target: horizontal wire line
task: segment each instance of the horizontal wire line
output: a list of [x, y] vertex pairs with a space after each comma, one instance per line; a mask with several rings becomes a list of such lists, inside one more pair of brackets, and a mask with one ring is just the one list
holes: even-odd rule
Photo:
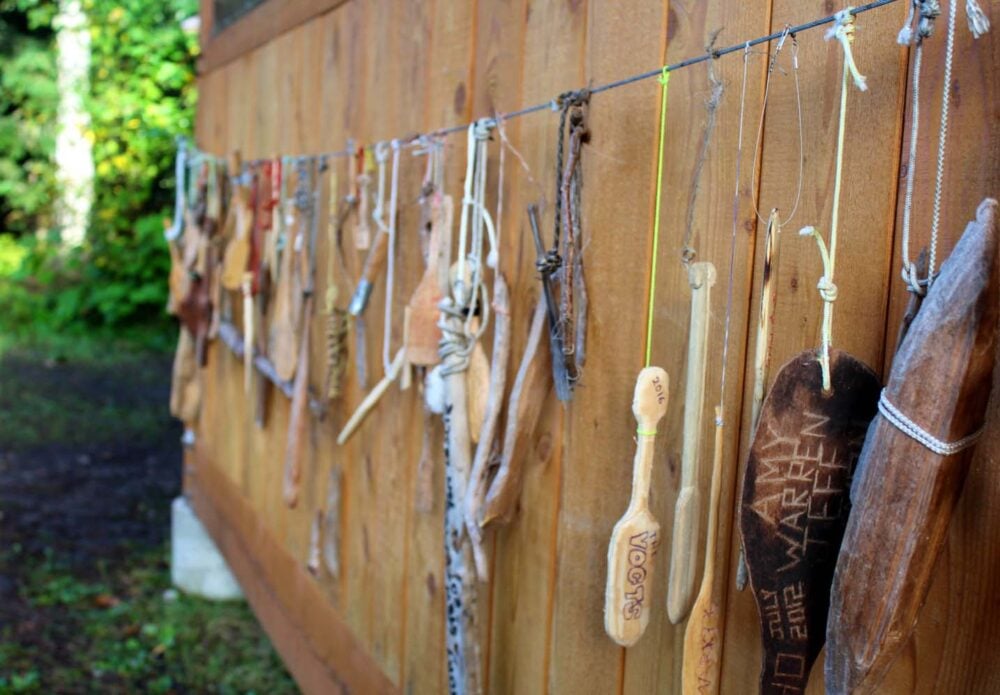
[[[671, 72], [692, 66], [777, 39], [786, 33], [793, 35], [834, 22], [837, 15], [833, 14], [798, 25], [785, 27], [780, 31], [711, 51], [676, 62], [594, 87], [587, 89], [591, 95], [612, 90], [661, 75], [664, 69]], [[542, 111], [558, 109], [559, 98], [557, 98], [513, 111], [500, 114], [488, 119], [506, 121]], [[472, 123], [467, 123], [430, 131], [424, 134], [412, 135], [405, 138], [404, 142], [409, 143], [425, 138], [441, 138], [465, 131]], [[897, 2], [897, 0], [874, 0], [876, 1], [848, 9], [850, 14], [855, 16]], [[350, 148], [341, 150], [311, 155], [300, 155], [289, 157], [289, 159], [322, 158], [330, 158], [350, 156], [355, 152]], [[271, 160], [266, 158], [253, 160], [254, 164]]]

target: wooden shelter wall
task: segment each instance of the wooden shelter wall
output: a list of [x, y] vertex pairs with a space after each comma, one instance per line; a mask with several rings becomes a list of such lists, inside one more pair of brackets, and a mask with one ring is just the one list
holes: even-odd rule
[[[245, 159], [341, 149], [350, 136], [364, 143], [441, 127], [543, 101], [564, 90], [605, 82], [701, 52], [713, 30], [723, 46], [827, 14], [836, 8], [824, 0], [709, 0], [701, 2], [566, 0], [350, 0], [201, 75], [197, 146], [220, 155], [238, 148]], [[656, 560], [656, 608], [643, 641], [626, 651], [605, 637], [602, 616], [607, 542], [629, 496], [635, 422], [629, 408], [635, 376], [643, 362], [659, 108], [655, 79], [593, 97], [590, 108], [591, 141], [584, 154], [583, 213], [590, 304], [587, 366], [573, 403], [563, 408], [550, 393], [534, 437], [519, 511], [513, 523], [490, 534], [492, 583], [481, 588], [485, 671], [489, 692], [680, 693], [683, 626], [671, 627], [663, 608], [669, 554], [664, 546]], [[345, 394], [323, 420], [312, 419], [300, 504], [288, 510], [280, 497], [289, 403], [277, 393], [265, 428], [257, 428], [242, 389], [241, 362], [218, 343], [211, 350], [197, 447], [188, 458], [187, 489], [216, 533], [237, 537], [262, 587], [253, 603], [307, 690], [332, 681], [348, 689], [394, 688], [419, 694], [444, 691], [442, 440], [439, 420], [430, 419], [436, 497], [429, 515], [413, 505], [426, 420], [416, 387], [401, 393], [396, 387], [346, 447], [335, 446], [336, 432], [364, 393], [356, 378], [353, 340]], [[884, 373], [907, 295], [898, 274], [908, 92], [908, 52], [894, 42], [908, 8], [903, 1], [860, 16], [854, 52], [871, 90], [850, 90], [833, 342]], [[888, 680], [887, 693], [1000, 693], [1000, 601], [1000, 465], [1000, 409], [995, 402], [916, 633]], [[731, 577], [735, 563], [734, 502], [747, 445], [750, 389], [746, 365], [759, 292], [764, 227], [751, 208], [788, 210], [795, 198], [798, 148], [793, 82], [776, 75], [756, 159], [754, 153], [767, 61], [755, 50], [749, 65], [728, 371], [722, 524], [717, 566]], [[709, 87], [706, 64], [671, 76], [653, 360], [669, 372], [673, 394], [658, 443], [652, 508], [669, 540], [679, 475], [689, 293], [679, 254]], [[842, 49], [816, 29], [799, 37], [805, 168], [800, 205], [781, 242], [773, 364], [819, 343], [821, 304], [815, 286], [822, 270], [814, 242], [794, 234], [805, 223], [829, 232]], [[941, 229], [944, 258], [982, 198], [1000, 191], [999, 43], [992, 34], [974, 43], [960, 18]], [[738, 54], [710, 63], [725, 85], [694, 216], [694, 246], [720, 273], [712, 299], [706, 423], [718, 398], [726, 302], [742, 62]], [[522, 154], [531, 176], [508, 154], [504, 174], [501, 265], [512, 285], [515, 356], [519, 355], [538, 288], [525, 204], [553, 198], [556, 115], [545, 111], [506, 123], [506, 135]], [[724, 615], [723, 692], [748, 692], [758, 677], [760, 645], [753, 597], [728, 581], [718, 599]], [[928, 239], [945, 34], [943, 20], [925, 52], [914, 232], [919, 245]], [[342, 471], [341, 576], [312, 578], [305, 571], [312, 519], [322, 507], [332, 467]], [[399, 316], [424, 267], [414, 235], [422, 160], [403, 156], [395, 312]], [[378, 283], [367, 319], [369, 382], [381, 376], [383, 283]], [[464, 136], [449, 138], [447, 186], [458, 200], [464, 162]], [[319, 388], [323, 327], [320, 311], [313, 318], [313, 387]], [[289, 629], [317, 658], [289, 658]], [[816, 664], [809, 693], [822, 693], [821, 664]], [[386, 681], [357, 680], [374, 664]], [[712, 438], [705, 433], [701, 461], [711, 461]], [[495, 187], [498, 149], [491, 148], [490, 179]], [[363, 258], [352, 252], [348, 258], [356, 273]], [[709, 466], [704, 464], [700, 483], [708, 490]]]

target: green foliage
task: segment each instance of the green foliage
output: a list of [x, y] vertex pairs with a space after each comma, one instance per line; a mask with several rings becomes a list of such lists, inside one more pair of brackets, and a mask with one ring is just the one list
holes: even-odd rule
[[49, 334], [145, 325], [164, 329], [169, 325], [164, 312], [169, 256], [162, 238], [163, 222], [172, 212], [175, 137], [191, 133], [196, 96], [194, 77], [197, 37], [182, 32], [181, 21], [197, 13], [198, 0], [82, 0], [91, 35], [90, 88], [85, 100], [90, 115], [95, 173], [94, 204], [85, 245], [66, 251], [52, 227], [56, 175], [52, 163], [55, 111], [58, 107], [52, 26], [57, 4], [54, 0], [0, 0], [0, 145], [0, 231], [18, 237], [16, 241], [0, 233], [0, 300], [6, 308], [0, 319], [0, 330], [21, 335]]
[[55, 146], [54, 125], [59, 101], [52, 33], [46, 22], [47, 14], [37, 7], [31, 8], [31, 12], [16, 12], [21, 4], [27, 7], [31, 3], [0, 0], [0, 225], [7, 231], [22, 234], [49, 226], [52, 221], [52, 204], [57, 192], [55, 170], [52, 160]]
[[[117, 567], [112, 575], [104, 568], [97, 580], [80, 576], [79, 572], [54, 560], [51, 554], [36, 559], [16, 546], [0, 551], [0, 562], [27, 566], [20, 598], [27, 601], [38, 614], [46, 640], [61, 647], [48, 654], [12, 638], [16, 625], [0, 626], [0, 693], [38, 693], [79, 692], [80, 684], [88, 684], [87, 692], [202, 693], [267, 693], [277, 695], [297, 693], [296, 687], [244, 602], [213, 603], [171, 591], [164, 549], [129, 553], [124, 567]], [[49, 613], [58, 613], [59, 619], [53, 620]]]

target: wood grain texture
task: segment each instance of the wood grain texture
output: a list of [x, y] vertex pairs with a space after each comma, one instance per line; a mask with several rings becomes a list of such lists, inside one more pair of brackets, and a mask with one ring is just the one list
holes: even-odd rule
[[[548, 100], [565, 90], [601, 83], [703, 52], [710, 33], [723, 28], [716, 45], [728, 45], [839, 9], [822, 0], [710, 0], [702, 3], [577, 0], [350, 0], [338, 4], [269, 0], [267, 18], [311, 6], [293, 28], [255, 18], [261, 43], [247, 43], [214, 69], [206, 58], [199, 79], [198, 146], [222, 155], [238, 147], [246, 159], [342, 149], [350, 136], [363, 143], [451, 125]], [[683, 625], [672, 629], [660, 604], [640, 642], [626, 652], [607, 639], [600, 622], [608, 537], [627, 500], [634, 422], [623, 410], [643, 353], [659, 94], [655, 79], [594, 96], [588, 113], [592, 139], [583, 153], [583, 250], [590, 301], [587, 367], [569, 408], [542, 396], [535, 431], [524, 440], [523, 488], [509, 524], [495, 529], [489, 562], [492, 581], [481, 593], [484, 686], [488, 692], [680, 693]], [[310, 417], [302, 465], [301, 500], [293, 511], [281, 503], [282, 461], [290, 404], [277, 390], [269, 396], [265, 426], [255, 426], [253, 401], [243, 395], [241, 364], [224, 350], [209, 349], [198, 438], [217, 480], [232, 483], [281, 552], [251, 550], [263, 570], [291, 561], [305, 572], [311, 529], [334, 466], [341, 470], [340, 576], [307, 577], [308, 593], [291, 581], [280, 612], [302, 611], [302, 631], [325, 662], [340, 668], [325, 617], [333, 613], [391, 683], [414, 694], [446, 690], [444, 647], [443, 448], [440, 418], [424, 418], [417, 389], [390, 392], [390, 399], [346, 446], [337, 448], [334, 437], [365, 393], [358, 384], [356, 328], [352, 325], [342, 399], [321, 421]], [[900, 162], [906, 110], [906, 53], [893, 42], [907, 10], [901, 2], [860, 16], [855, 53], [872, 89], [851, 94], [833, 344], [884, 370], [907, 296], [898, 279]], [[798, 155], [794, 90], [789, 75], [774, 75], [754, 186], [751, 163], [767, 59], [755, 51], [749, 66], [728, 366], [716, 572], [723, 630], [721, 693], [739, 693], [756, 680], [761, 660], [756, 608], [750, 594], [728, 590], [736, 548], [732, 515], [749, 432], [752, 379], [746, 381], [747, 326], [757, 326], [764, 236], [750, 203], [787, 214], [795, 196]], [[987, 437], [977, 451], [915, 632], [882, 685], [886, 694], [991, 693], [1000, 690], [1000, 619], [993, 592], [1000, 579], [1000, 514], [990, 502], [1000, 491], [997, 439]], [[841, 53], [815, 30], [799, 35], [806, 160], [802, 204], [785, 233], [777, 276], [772, 359], [782, 361], [818, 343], [820, 307], [813, 284], [820, 267], [812, 244], [793, 235], [803, 223], [828, 231]], [[652, 357], [677, 380], [682, 379], [690, 302], [679, 250], [709, 88], [704, 64], [672, 75]], [[996, 72], [1000, 51], [993, 35], [973, 42], [959, 17], [940, 256], [949, 252], [976, 202], [1000, 189], [1000, 136]], [[540, 291], [524, 206], [542, 202], [542, 233], [551, 235], [556, 117], [544, 111], [503, 124], [506, 136], [526, 160], [526, 172], [510, 150], [505, 155], [500, 265], [510, 282], [513, 355], [522, 352]], [[725, 85], [694, 214], [695, 248], [720, 274], [711, 302], [705, 417], [717, 403], [724, 329], [742, 61], [739, 52], [712, 63]], [[914, 243], [927, 244], [944, 42], [941, 29], [925, 46]], [[394, 316], [401, 315], [424, 270], [416, 232], [423, 159], [404, 153], [401, 164], [400, 227]], [[679, 479], [682, 412], [674, 408], [660, 424], [663, 444], [654, 461], [651, 506], [668, 538]], [[373, 384], [380, 375], [384, 294], [376, 287], [367, 324], [366, 357]], [[446, 139], [446, 191], [458, 195], [466, 146], [461, 136]], [[415, 504], [425, 423], [433, 496], [429, 512]], [[323, 327], [311, 325], [311, 390], [322, 387]], [[495, 132], [490, 148], [488, 205], [496, 209], [500, 140]], [[347, 240], [347, 272], [357, 278], [365, 256]], [[666, 591], [666, 553], [660, 552], [653, 592]], [[332, 159], [344, 193], [350, 181], [346, 162]], [[300, 643], [272, 627], [286, 655]], [[700, 569], [707, 530], [703, 519], [697, 543]], [[713, 443], [703, 436], [700, 460], [710, 461]], [[987, 427], [1000, 426], [1000, 406], [992, 405]], [[706, 495], [711, 475], [704, 465], [697, 484]], [[326, 267], [325, 238], [317, 251], [318, 268]], [[812, 678], [808, 694], [821, 692], [821, 679]], [[401, 345], [401, 321], [389, 344]]]

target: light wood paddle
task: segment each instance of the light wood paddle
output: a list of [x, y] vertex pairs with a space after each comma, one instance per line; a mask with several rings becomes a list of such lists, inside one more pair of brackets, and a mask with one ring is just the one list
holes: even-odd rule
[[689, 270], [689, 282], [692, 293], [685, 393], [681, 470], [681, 486], [676, 502], [672, 541], [667, 600], [668, 619], [675, 625], [683, 621], [689, 612], [694, 594], [701, 505], [701, 497], [698, 485], [699, 461], [704, 405], [708, 334], [710, 313], [710, 291], [716, 280], [715, 266], [708, 262], [691, 263]]
[[724, 429], [721, 408], [716, 407], [715, 412], [716, 429], [714, 447], [704, 570], [698, 595], [690, 613], [685, 632], [682, 671], [682, 692], [711, 695], [719, 692], [721, 661], [720, 608], [716, 599], [716, 588], [724, 579], [715, 575], [715, 563], [722, 476], [723, 434]]
[[649, 597], [653, 568], [653, 559], [658, 545], [660, 525], [648, 510], [648, 504], [656, 429], [658, 423], [666, 413], [669, 397], [668, 375], [661, 367], [646, 367], [639, 374], [635, 387], [632, 409], [637, 422], [637, 447], [634, 459], [632, 491], [628, 509], [613, 529], [608, 551], [608, 570], [605, 597], [605, 630], [614, 641], [625, 647], [635, 644], [642, 635], [649, 621], [650, 607]]

